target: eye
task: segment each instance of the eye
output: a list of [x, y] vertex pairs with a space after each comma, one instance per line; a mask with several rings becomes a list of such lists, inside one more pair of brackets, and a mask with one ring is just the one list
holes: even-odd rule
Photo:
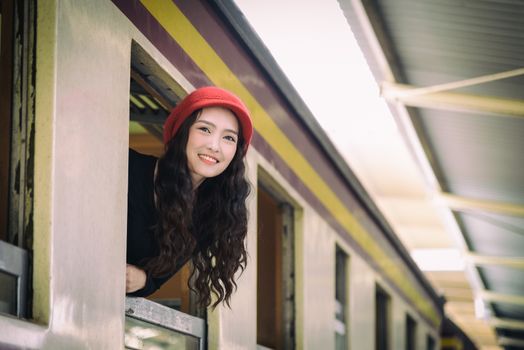
[[198, 127], [198, 130], [203, 131], [201, 132], [209, 133], [211, 132], [209, 128], [205, 126], [200, 126], [202, 127]]
[[227, 139], [225, 140], [236, 143], [236, 138], [232, 136], [228, 135], [227, 135], [223, 137], [225, 138], [223, 139]]

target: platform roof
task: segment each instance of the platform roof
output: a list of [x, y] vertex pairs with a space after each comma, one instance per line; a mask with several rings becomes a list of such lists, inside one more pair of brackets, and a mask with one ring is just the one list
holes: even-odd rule
[[[312, 111], [380, 208], [406, 247], [413, 253], [456, 251], [464, 263], [463, 267], [437, 269], [420, 266], [434, 285], [447, 299], [446, 313], [482, 349], [512, 349], [524, 346], [524, 82], [524, 2], [517, 0], [484, 0], [466, 1], [444, 0], [338, 0], [336, 10], [331, 2], [267, 2], [258, 10], [246, 1], [236, 1]], [[347, 124], [329, 124], [320, 106], [333, 105], [333, 97], [346, 87], [346, 103], [356, 102], [358, 93], [350, 87], [352, 78], [348, 77], [340, 86], [346, 67], [338, 61], [340, 75], [327, 77], [315, 76], [319, 69], [329, 76], [327, 67], [336, 55], [344, 57], [343, 47], [355, 38], [390, 113], [370, 126], [365, 123], [377, 117], [364, 111], [359, 118], [352, 118], [356, 109], [337, 107]], [[335, 25], [338, 15], [342, 15], [351, 32], [347, 37], [339, 35], [343, 30]], [[322, 63], [317, 64], [307, 60], [314, 50], [323, 52]], [[337, 132], [337, 126], [354, 130], [343, 135]], [[345, 66], [355, 66], [353, 56], [347, 56]], [[318, 89], [318, 94], [308, 93], [308, 84]], [[304, 41], [306, 51], [300, 51], [299, 41]], [[287, 25], [278, 31], [280, 20]], [[306, 37], [299, 34], [308, 30], [313, 28]], [[337, 89], [326, 95], [321, 92]], [[392, 128], [389, 117], [396, 127]]]
[[466, 257], [466, 274], [471, 290], [456, 294], [456, 281], [448, 280], [444, 273], [430, 273], [438, 287], [444, 291], [454, 289], [455, 294], [447, 293], [448, 309], [458, 323], [476, 342], [480, 348], [491, 343], [481, 322], [473, 322], [459, 306], [467, 300], [477, 301], [477, 316], [482, 316], [495, 332], [499, 347], [524, 346], [524, 166], [524, 3], [520, 1], [422, 1], [400, 0], [357, 1], [339, 0], [344, 12], [389, 105], [418, 164], [423, 171], [429, 192], [439, 204], [448, 229], [455, 235], [456, 243]]

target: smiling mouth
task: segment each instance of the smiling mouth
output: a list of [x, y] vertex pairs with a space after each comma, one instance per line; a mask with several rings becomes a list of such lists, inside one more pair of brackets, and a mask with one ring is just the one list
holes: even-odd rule
[[206, 163], [211, 164], [215, 164], [219, 163], [219, 160], [211, 156], [204, 154], [198, 154], [198, 157], [203, 161]]

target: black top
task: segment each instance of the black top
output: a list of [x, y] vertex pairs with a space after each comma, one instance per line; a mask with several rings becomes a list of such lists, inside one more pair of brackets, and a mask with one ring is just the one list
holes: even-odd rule
[[[128, 183], [128, 211], [127, 234], [127, 263], [143, 268], [146, 259], [158, 255], [158, 247], [154, 235], [155, 226], [157, 221], [157, 217], [154, 200], [154, 174], [157, 158], [152, 156], [144, 155], [130, 149], [129, 154]], [[173, 275], [171, 274], [162, 278], [152, 277], [147, 272], [147, 278], [145, 287], [128, 295], [145, 297], [153, 293]], [[176, 272], [180, 269], [185, 262], [177, 265]]]

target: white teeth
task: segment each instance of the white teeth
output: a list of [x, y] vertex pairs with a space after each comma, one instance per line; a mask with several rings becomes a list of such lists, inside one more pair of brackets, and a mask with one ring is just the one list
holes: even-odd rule
[[217, 163], [218, 163], [218, 160], [210, 156], [203, 154], [199, 154], [198, 156], [203, 159]]

